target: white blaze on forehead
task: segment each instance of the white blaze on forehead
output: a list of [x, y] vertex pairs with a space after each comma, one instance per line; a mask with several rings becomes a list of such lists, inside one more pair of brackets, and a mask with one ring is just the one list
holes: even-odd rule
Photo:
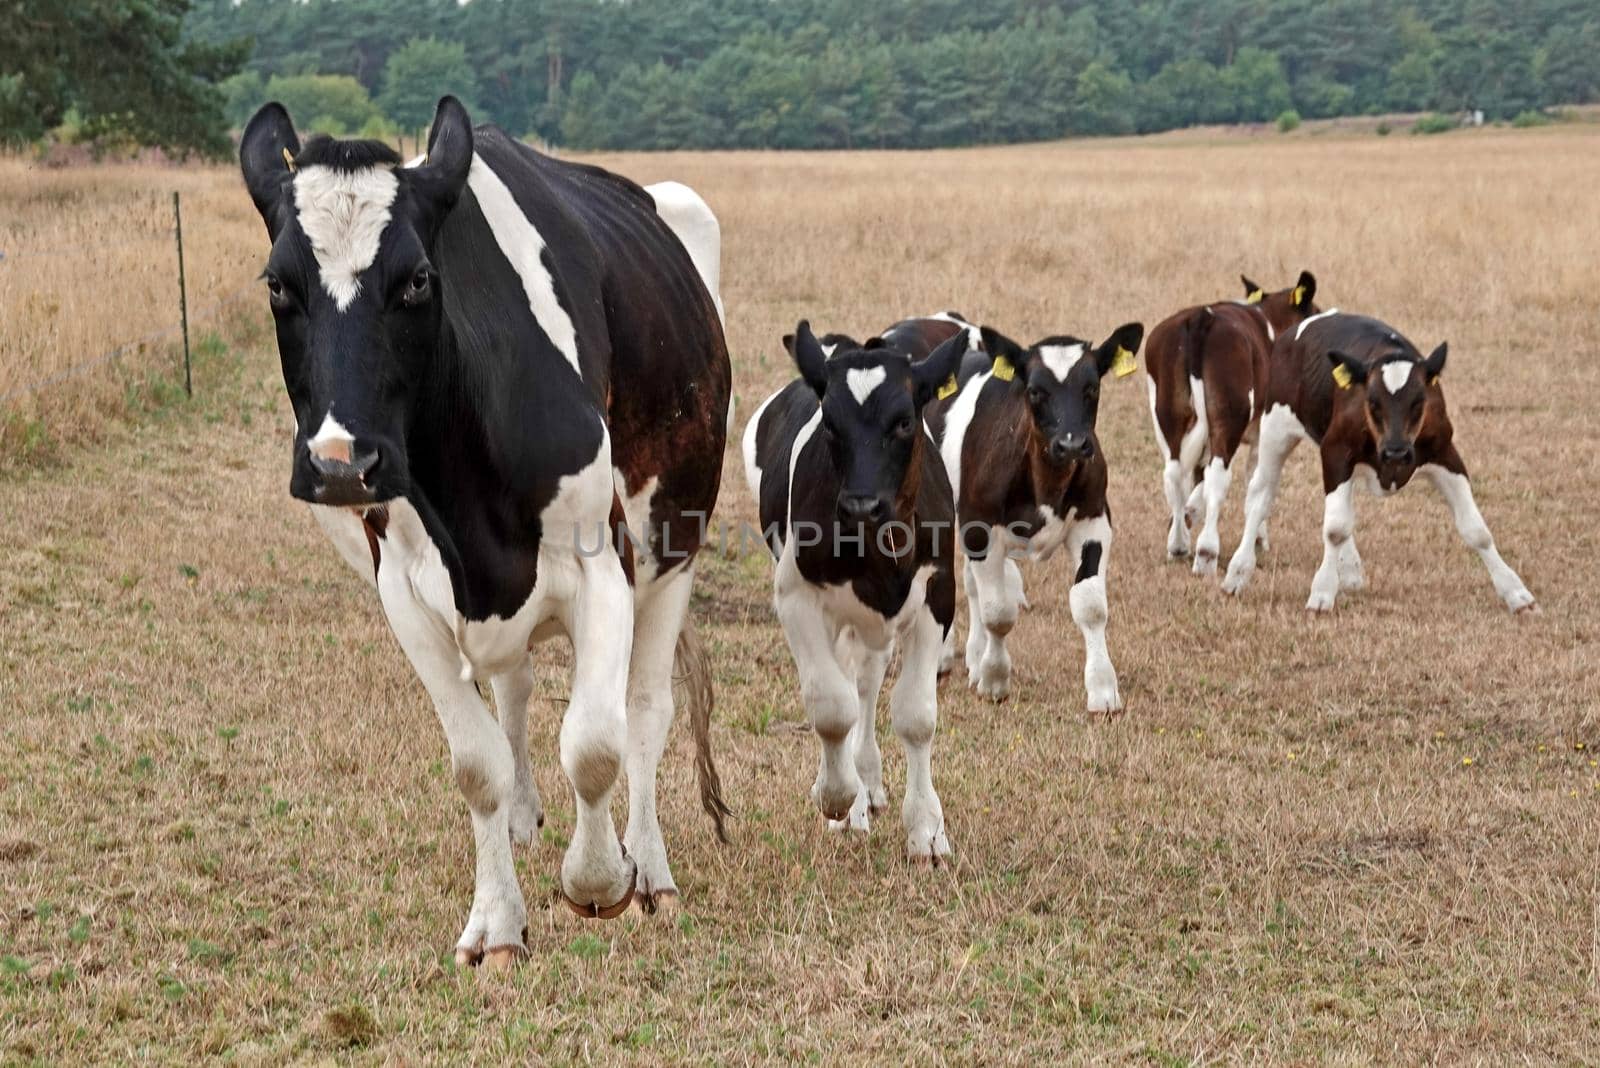
[[1081, 344], [1072, 345], [1052, 345], [1042, 346], [1039, 350], [1040, 356], [1048, 370], [1061, 382], [1065, 381], [1070, 370], [1082, 357], [1085, 351], [1085, 346]]
[[308, 441], [308, 448], [312, 454], [326, 459], [335, 458], [348, 462], [350, 455], [349, 446], [355, 441], [353, 435], [333, 417], [330, 410], [313, 438]]
[[826, 358], [831, 358], [838, 347], [838, 342], [826, 344], [818, 344]]
[[1404, 387], [1410, 378], [1413, 366], [1410, 360], [1392, 360], [1383, 364], [1381, 371], [1384, 385], [1391, 394], [1398, 394]]
[[562, 306], [555, 291], [554, 280], [541, 259], [547, 244], [516, 202], [510, 190], [481, 157], [475, 154], [470, 169], [468, 183], [501, 250], [521, 280], [534, 317], [556, 348], [580, 374], [575, 327], [568, 313]]
[[886, 380], [887, 372], [883, 366], [864, 369], [854, 368], [846, 371], [846, 384], [858, 405], [864, 405], [872, 392]]
[[295, 207], [301, 228], [308, 238], [319, 267], [321, 284], [341, 312], [347, 310], [360, 290], [359, 275], [372, 265], [377, 255], [381, 236], [391, 217], [391, 209], [398, 190], [398, 180], [390, 167], [378, 166], [347, 172], [318, 164], [300, 168], [293, 180]]

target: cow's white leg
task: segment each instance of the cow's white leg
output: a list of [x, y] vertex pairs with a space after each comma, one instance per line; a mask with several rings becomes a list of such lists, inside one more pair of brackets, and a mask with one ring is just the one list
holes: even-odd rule
[[1188, 556], [1190, 551], [1189, 534], [1186, 519], [1186, 502], [1185, 475], [1178, 459], [1169, 459], [1164, 462], [1163, 475], [1163, 488], [1171, 515], [1167, 551], [1170, 558], [1177, 559]]
[[[945, 634], [942, 645], [939, 669], [939, 674], [941, 678], [953, 671], [957, 656], [957, 647], [956, 628], [953, 624]], [[965, 578], [963, 574], [963, 581], [965, 584]]]
[[526, 845], [531, 843], [545, 819], [541, 801], [531, 770], [527, 744], [528, 703], [534, 687], [533, 661], [528, 657], [517, 668], [492, 678], [491, 687], [498, 716], [512, 753], [514, 768], [514, 781], [509, 812], [510, 832], [513, 842]]
[[1270, 516], [1278, 492], [1282, 469], [1287, 458], [1306, 433], [1288, 405], [1275, 405], [1262, 418], [1258, 441], [1259, 454], [1246, 492], [1246, 518], [1240, 542], [1231, 560], [1222, 588], [1226, 594], [1239, 594], [1247, 586], [1255, 570], [1258, 534]]
[[[1255, 542], [1258, 552], [1270, 552], [1270, 543], [1267, 518], [1263, 518], [1259, 524], [1256, 533]], [[1258, 439], [1250, 444], [1251, 458], [1248, 477], [1246, 483], [1247, 488], [1253, 482], [1256, 470], [1260, 468], [1261, 456], [1261, 448]]]
[[674, 717], [673, 676], [676, 647], [689, 602], [693, 579], [692, 567], [683, 567], [639, 593], [635, 614], [633, 651], [628, 673], [626, 766], [629, 808], [624, 843], [637, 868], [635, 886], [636, 902], [645, 912], [654, 912], [665, 896], [677, 894], [657, 813], [656, 798], [657, 770]]
[[[900, 675], [891, 694], [891, 710], [894, 729], [902, 744], [906, 758], [906, 789], [902, 812], [908, 857], [937, 863], [952, 850], [945, 830], [941, 803], [930, 776], [932, 743], [937, 723], [937, 663], [942, 639], [941, 628], [926, 604], [919, 607], [903, 643]], [[991, 553], [1000, 552], [997, 543]]]
[[1006, 560], [1005, 571], [1005, 576], [1009, 598], [1018, 605], [1019, 610], [1032, 610], [1026, 596], [1022, 571], [1017, 561], [1008, 555]]
[[1109, 552], [1113, 536], [1109, 520], [1103, 516], [1076, 522], [1068, 532], [1068, 546], [1075, 569], [1074, 583], [1069, 592], [1069, 604], [1073, 618], [1083, 636], [1085, 647], [1085, 679], [1088, 712], [1114, 714], [1123, 708], [1116, 674], [1107, 650], [1106, 627], [1108, 620], [1108, 605], [1106, 588]]
[[1427, 464], [1421, 469], [1444, 498], [1452, 512], [1456, 527], [1463, 541], [1480, 556], [1488, 571], [1496, 592], [1512, 613], [1537, 611], [1536, 601], [1515, 571], [1506, 564], [1498, 552], [1491, 534], [1476, 504], [1468, 477], [1439, 465]]
[[1006, 567], [1007, 561], [1003, 529], [991, 528], [987, 555], [982, 559], [968, 559], [967, 565], [977, 588], [979, 611], [986, 638], [982, 659], [977, 664], [976, 676], [972, 675], [973, 664], [969, 662], [969, 681], [973, 681], [980, 696], [993, 700], [1002, 700], [1008, 695], [1011, 663], [1005, 640], [1018, 619], [1019, 606], [1012, 596], [1012, 585], [1007, 580]]
[[1344, 546], [1354, 532], [1353, 480], [1348, 479], [1326, 495], [1323, 526], [1324, 556], [1321, 564], [1313, 579], [1311, 593], [1306, 606], [1310, 612], [1327, 612], [1333, 608], [1340, 588], [1338, 564]]
[[888, 804], [882, 781], [881, 754], [875, 731], [876, 709], [884, 678], [893, 649], [892, 645], [882, 650], [875, 650], [862, 646], [857, 650], [855, 675], [859, 710], [859, 719], [851, 735], [855, 766], [861, 784], [846, 821], [839, 821], [833, 829], [850, 829], [863, 832], [869, 831], [871, 817], [880, 814]]
[[574, 832], [562, 865], [563, 892], [576, 910], [603, 917], [619, 914], [631, 898], [636, 874], [618, 839], [609, 808], [628, 737], [626, 702], [629, 663], [633, 638], [633, 594], [616, 553], [608, 547], [603, 553], [579, 557], [580, 576], [577, 594], [569, 609], [575, 667], [571, 697], [560, 730], [560, 758], [577, 800]]
[[859, 702], [854, 681], [841, 666], [834, 647], [838, 629], [820, 605], [810, 587], [794, 576], [795, 586], [785, 590], [784, 563], [780, 561], [776, 610], [795, 661], [807, 716], [822, 746], [819, 769], [811, 797], [828, 820], [845, 819], [861, 788], [849, 740], [853, 729], [859, 723]]
[[472, 684], [460, 678], [460, 659], [454, 636], [446, 626], [419, 603], [405, 568], [383, 561], [377, 578], [380, 598], [394, 634], [433, 701], [450, 749], [454, 778], [469, 808], [475, 840], [476, 864], [473, 899], [469, 917], [455, 948], [458, 963], [475, 964], [488, 953], [491, 961], [502, 964], [523, 953], [526, 912], [512, 860], [509, 815], [515, 780], [514, 760], [506, 735]]
[[982, 622], [981, 601], [973, 561], [969, 558], [962, 563], [963, 583], [969, 610], [969, 627], [965, 651], [965, 665], [968, 675], [969, 685], [977, 686], [978, 668], [987, 650], [988, 636]]
[[1211, 575], [1215, 573], [1220, 552], [1219, 520], [1222, 506], [1231, 483], [1231, 472], [1227, 462], [1214, 454], [1204, 471], [1203, 487], [1205, 503], [1205, 513], [1204, 524], [1196, 544], [1193, 572], [1198, 575]]
[[1356, 545], [1356, 540], [1353, 532], [1341, 547], [1337, 565], [1340, 592], [1354, 592], [1364, 589], [1366, 585], [1362, 561]]

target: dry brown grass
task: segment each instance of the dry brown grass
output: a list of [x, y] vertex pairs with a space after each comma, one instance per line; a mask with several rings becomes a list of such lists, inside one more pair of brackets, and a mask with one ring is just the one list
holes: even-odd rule
[[[531, 750], [553, 819], [541, 848], [518, 859], [532, 912], [532, 961], [507, 978], [454, 971], [448, 953], [471, 894], [470, 832], [432, 713], [363, 586], [284, 493], [290, 426], [268, 341], [171, 418], [135, 425], [61, 467], [0, 482], [0, 682], [5, 694], [0, 773], [0, 1045], [14, 1059], [280, 1062], [331, 1055], [371, 1061], [691, 1059], [989, 1063], [1041, 1061], [1593, 1061], [1600, 1015], [1600, 688], [1596, 682], [1596, 425], [1600, 224], [1584, 199], [1600, 177], [1600, 137], [1587, 129], [1178, 146], [1120, 142], [919, 154], [608, 157], [638, 179], [681, 178], [701, 189], [724, 221], [726, 299], [742, 415], [789, 373], [776, 337], [804, 314], [822, 327], [867, 332], [902, 315], [952, 306], [1021, 336], [1153, 321], [1188, 301], [1233, 295], [1240, 270], [1266, 282], [1313, 268], [1326, 304], [1380, 313], [1424, 344], [1452, 341], [1447, 391], [1488, 522], [1546, 611], [1514, 622], [1426, 489], [1358, 507], [1371, 588], [1324, 621], [1301, 613], [1319, 551], [1319, 482], [1304, 450], [1290, 463], [1270, 557], [1241, 603], [1165, 561], [1159, 466], [1138, 378], [1108, 391], [1102, 415], [1119, 534], [1111, 565], [1111, 646], [1130, 712], [1109, 727], [1082, 714], [1081, 652], [1059, 563], [1034, 571], [1015, 645], [1017, 697], [995, 708], [946, 683], [934, 765], [958, 859], [952, 872], [908, 869], [893, 820], [866, 839], [827, 836], [807, 801], [816, 743], [802, 732], [792, 665], [770, 611], [767, 561], [706, 558], [695, 606], [720, 676], [716, 738], [737, 841], [719, 848], [697, 807], [683, 730], [664, 769], [662, 811], [686, 910], [677, 920], [580, 926], [550, 901], [570, 809], [553, 754], [567, 661], [547, 653]], [[193, 174], [233, 216], [249, 210], [230, 174]], [[754, 516], [730, 449], [721, 516]], [[891, 796], [904, 767], [884, 730]], [[1223, 529], [1236, 537], [1242, 494], [1236, 486]]]
[[[219, 179], [219, 172], [151, 163], [54, 170], [22, 158], [0, 155], [0, 360], [0, 465], [52, 456], [62, 443], [98, 439], [111, 423], [147, 407], [149, 389], [164, 379], [181, 384], [181, 335], [174, 329], [158, 338], [150, 337], [179, 323], [179, 296], [171, 196], [178, 191], [183, 199], [185, 264], [193, 339], [215, 330], [219, 302], [235, 294], [259, 268], [262, 252], [250, 244], [261, 233], [258, 218], [235, 182]], [[117, 359], [95, 364], [101, 356], [126, 344]]]

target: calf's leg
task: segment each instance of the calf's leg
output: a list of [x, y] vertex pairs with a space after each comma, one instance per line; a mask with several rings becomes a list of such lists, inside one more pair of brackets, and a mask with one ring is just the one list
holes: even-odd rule
[[1539, 612], [1536, 601], [1515, 571], [1507, 565], [1498, 552], [1491, 534], [1476, 504], [1468, 476], [1460, 459], [1452, 446], [1438, 463], [1423, 465], [1422, 470], [1450, 507], [1459, 534], [1468, 547], [1477, 553], [1486, 566], [1496, 592], [1510, 611], [1516, 614]]
[[1085, 680], [1088, 711], [1092, 714], [1103, 713], [1110, 717], [1123, 709], [1116, 673], [1108, 654], [1105, 631], [1108, 620], [1106, 581], [1112, 532], [1108, 519], [1102, 516], [1075, 523], [1068, 536], [1068, 543], [1076, 569], [1069, 597], [1071, 613], [1083, 636], [1085, 647]]
[[491, 685], [495, 707], [513, 757], [514, 775], [512, 794], [509, 804], [509, 826], [513, 843], [526, 845], [531, 844], [537, 831], [543, 826], [544, 814], [540, 796], [531, 771], [527, 743], [528, 703], [534, 687], [533, 661], [528, 657], [517, 668], [492, 678]]
[[1269, 518], [1278, 492], [1282, 469], [1289, 455], [1305, 436], [1304, 428], [1288, 406], [1280, 404], [1274, 406], [1263, 415], [1260, 426], [1255, 466], [1246, 494], [1246, 515], [1244, 529], [1222, 585], [1223, 592], [1233, 595], [1241, 593], [1248, 584], [1255, 570], [1258, 534]]
[[941, 802], [931, 778], [932, 743], [937, 723], [937, 666], [943, 631], [928, 605], [919, 607], [902, 645], [901, 673], [891, 694], [891, 710], [894, 730], [901, 742], [906, 758], [906, 789], [902, 812], [907, 854], [912, 860], [925, 860], [936, 864], [952, 851], [945, 829]]
[[1002, 700], [1008, 695], [1011, 664], [1005, 641], [1017, 620], [1020, 606], [1013, 594], [1017, 585], [1008, 581], [1005, 543], [1002, 528], [991, 528], [987, 554], [981, 559], [968, 558], [966, 565], [976, 587], [979, 614], [986, 637], [982, 658], [975, 664], [968, 662], [969, 679], [981, 696], [993, 700]]
[[1308, 611], [1317, 612], [1332, 611], [1340, 588], [1339, 575], [1339, 561], [1346, 544], [1353, 535], [1355, 518], [1353, 506], [1353, 481], [1346, 477], [1326, 494], [1323, 526], [1324, 554], [1322, 562], [1313, 579], [1311, 593], [1306, 606]]
[[786, 582], [784, 564], [780, 561], [775, 601], [778, 616], [795, 661], [808, 719], [821, 744], [821, 759], [811, 798], [828, 820], [845, 820], [862, 787], [851, 747], [847, 743], [861, 716], [856, 683], [842, 668], [834, 647], [838, 628], [818, 602], [815, 591], [796, 574]]

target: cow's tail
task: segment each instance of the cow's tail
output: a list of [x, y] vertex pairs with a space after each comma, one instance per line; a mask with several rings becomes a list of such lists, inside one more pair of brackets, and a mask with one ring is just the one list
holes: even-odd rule
[[729, 841], [723, 818], [733, 814], [722, 798], [720, 779], [712, 756], [710, 736], [714, 699], [710, 659], [700, 641], [691, 617], [686, 614], [677, 641], [675, 653], [677, 678], [682, 685], [689, 712], [695, 748], [695, 764], [702, 806], [714, 821], [718, 838], [724, 842]]
[[1187, 376], [1192, 379], [1203, 378], [1202, 370], [1203, 354], [1207, 339], [1215, 319], [1215, 314], [1208, 305], [1197, 310], [1184, 324], [1182, 336], [1182, 353]]

